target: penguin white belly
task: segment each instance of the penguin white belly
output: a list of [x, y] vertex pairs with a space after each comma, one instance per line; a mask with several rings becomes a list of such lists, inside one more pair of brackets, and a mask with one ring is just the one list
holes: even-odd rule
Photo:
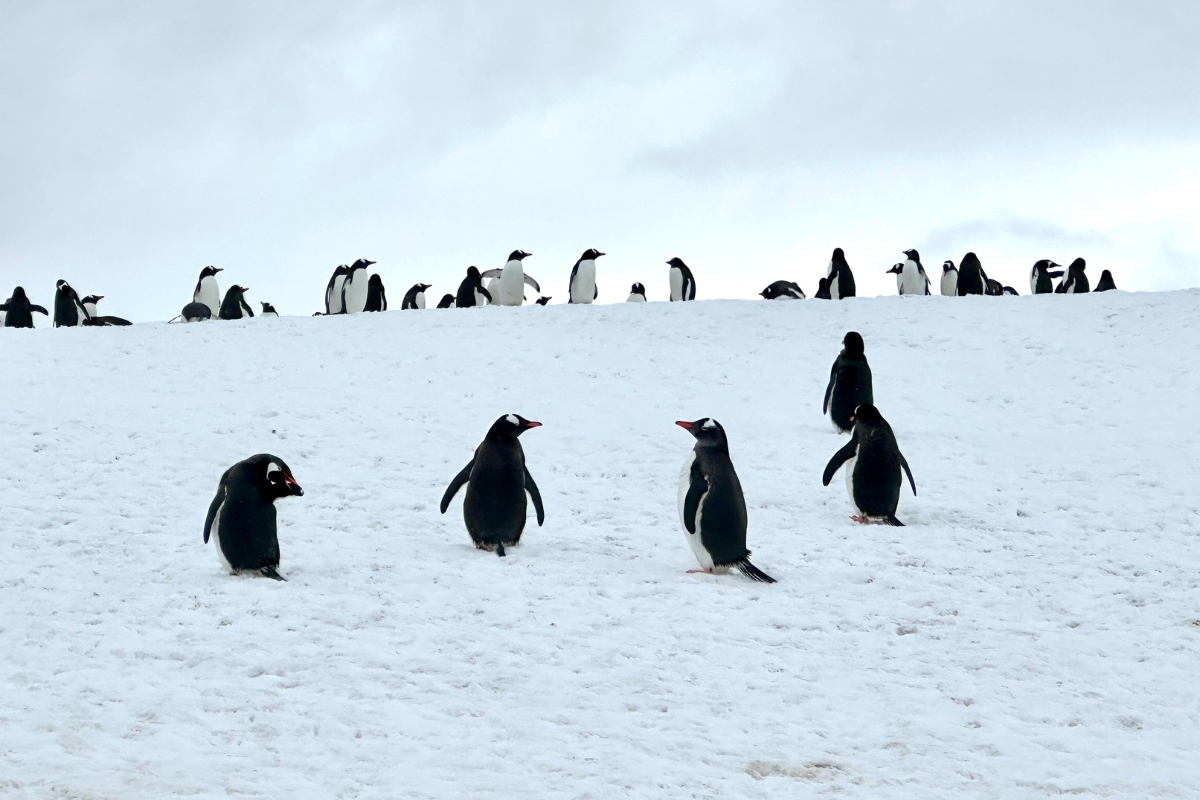
[[950, 272], [944, 272], [940, 284], [941, 296], [955, 296], [957, 293], [957, 272], [952, 271]]
[[831, 298], [835, 300], [840, 299], [840, 279], [836, 276], [828, 277], [829, 283], [829, 290]]
[[772, 299], [778, 301], [789, 300], [793, 300], [797, 299], [793, 295], [789, 293], [785, 293]]
[[425, 297], [424, 292], [419, 292], [415, 297], [415, 304], [416, 308], [422, 310], [426, 308]]
[[[491, 296], [494, 302], [498, 302], [499, 294], [499, 278], [489, 278], [484, 287]], [[476, 292], [476, 301], [477, 305], [481, 305], [487, 302], [481, 293]]]
[[590, 259], [580, 262], [571, 285], [570, 299], [573, 304], [592, 304], [595, 294], [595, 261]]
[[1074, 294], [1075, 292], [1076, 283], [1072, 280], [1067, 287], [1065, 293], [1070, 294]]
[[212, 276], [207, 276], [201, 279], [199, 290], [194, 294], [193, 302], [199, 302], [209, 307], [213, 318], [218, 317], [220, 306], [220, 298], [216, 278]]
[[220, 522], [223, 510], [224, 500], [218, 508], [215, 516], [210, 534], [210, 538], [213, 540], [219, 561], [226, 572], [231, 573], [234, 571], [223, 552], [220, 535]]
[[684, 519], [684, 510], [686, 498], [691, 484], [691, 469], [695, 459], [695, 451], [690, 452], [681, 472], [678, 496], [679, 513], [682, 528], [690, 548], [701, 567], [706, 570], [712, 570], [714, 566], [713, 559], [703, 545], [700, 534], [702, 513], [704, 504], [707, 497], [707, 491], [701, 498], [697, 509], [696, 518], [695, 533], [688, 532]]
[[846, 461], [842, 468], [845, 472], [846, 484], [847, 490], [851, 505], [860, 516], [864, 513], [858, 508], [854, 495], [854, 469], [857, 459], [857, 455]]
[[683, 300], [683, 274], [681, 270], [675, 267], [671, 267], [669, 275], [670, 287], [670, 297], [672, 301], [679, 301]]
[[1037, 275], [1036, 270], [1031, 271], [1030, 278], [1030, 294], [1037, 294]]
[[524, 299], [524, 276], [522, 264], [518, 260], [515, 264], [510, 261], [503, 269], [498, 282], [497, 291], [499, 295], [498, 304], [506, 306], [522, 306]]
[[645, 296], [637, 293], [631, 293], [628, 298], [626, 302], [646, 302]]
[[357, 270], [353, 280], [348, 280], [345, 285], [344, 295], [345, 299], [345, 312], [349, 314], [356, 314], [364, 311], [368, 292], [368, 281], [365, 270]]
[[[487, 297], [477, 289], [474, 292], [475, 303], [476, 307], [484, 306], [489, 304]], [[496, 294], [492, 292], [492, 288], [487, 290], [491, 293], [493, 298], [495, 298]]]
[[342, 313], [342, 291], [345, 280], [345, 275], [335, 278], [329, 300], [329, 314], [335, 314]]
[[925, 283], [924, 279], [917, 267], [916, 263], [912, 261], [907, 261], [901, 273], [898, 277], [898, 281], [902, 284], [900, 288], [901, 294], [908, 295], [924, 295], [925, 291]]

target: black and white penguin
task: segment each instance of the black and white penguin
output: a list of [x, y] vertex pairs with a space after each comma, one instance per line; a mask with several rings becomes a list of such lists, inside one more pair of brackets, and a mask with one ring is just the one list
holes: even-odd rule
[[695, 293], [696, 289], [694, 277], [689, 267], [679, 257], [674, 257], [667, 262], [669, 266], [669, 285], [671, 302], [686, 301], [691, 301], [695, 299]]
[[273, 305], [265, 301], [260, 301], [262, 307], [261, 316], [264, 317], [278, 317], [278, 314]]
[[132, 324], [130, 321], [119, 317], [111, 316], [103, 316], [98, 314], [98, 302], [105, 296], [92, 295], [82, 298], [82, 305], [88, 317], [86, 324], [92, 326], [128, 326]]
[[843, 249], [839, 247], [834, 249], [827, 270], [826, 276], [829, 282], [830, 299], [841, 299], [856, 296], [856, 288], [853, 274], [846, 260]]
[[496, 278], [495, 290], [491, 292], [493, 296], [492, 303], [504, 306], [522, 306], [524, 301], [524, 288], [526, 284], [540, 294], [540, 287], [537, 281], [524, 273], [523, 260], [533, 254], [520, 250], [515, 250], [509, 256], [505, 266], [501, 269], [489, 270], [481, 274], [485, 278]]
[[865, 355], [865, 345], [860, 333], [850, 331], [843, 338], [843, 349], [833, 363], [823, 403], [823, 413], [828, 413], [835, 431], [842, 433], [849, 432], [853, 426], [854, 412], [859, 405], [873, 403], [873, 389], [872, 374]]
[[493, 298], [489, 291], [482, 286], [482, 275], [475, 265], [467, 268], [466, 276], [459, 286], [455, 300], [455, 307], [462, 308], [483, 306], [493, 302]]
[[974, 252], [968, 252], [959, 263], [957, 286], [958, 296], [977, 295], [984, 295], [987, 289], [980, 261]]
[[631, 291], [625, 302], [630, 302], [643, 303], [647, 302], [645, 294], [645, 289], [642, 283], [634, 283], [631, 287]]
[[1006, 285], [1002, 287], [1002, 294], [1005, 296], [1019, 296], [1018, 291], [1013, 287]]
[[1057, 291], [1068, 294], [1083, 293], [1088, 293], [1090, 289], [1089, 281], [1084, 271], [1086, 267], [1086, 261], [1082, 258], [1076, 258], [1068, 267], [1066, 276], [1060, 284]]
[[342, 302], [342, 291], [346, 277], [350, 269], [348, 265], [343, 264], [336, 267], [327, 286], [325, 297], [325, 315], [332, 315], [344, 313]]
[[402, 310], [422, 310], [426, 308], [425, 292], [432, 284], [417, 283], [410, 288], [405, 294], [402, 300]]
[[759, 295], [768, 300], [783, 300], [806, 299], [806, 295], [796, 282], [782, 280], [774, 282], [766, 287]]
[[548, 304], [552, 298], [552, 296], [541, 296], [534, 302], [540, 306], [544, 306]]
[[53, 327], [69, 327], [86, 325], [88, 321], [88, 315], [77, 293], [64, 279], [56, 282], [56, 292], [54, 304]]
[[342, 299], [343, 313], [350, 314], [362, 313], [365, 309], [368, 296], [369, 277], [366, 269], [377, 262], [359, 258], [350, 267], [342, 287]]
[[517, 544], [525, 527], [527, 509], [526, 492], [533, 501], [539, 527], [544, 523], [544, 513], [540, 493], [525, 463], [524, 453], [518, 438], [523, 432], [542, 425], [514, 414], [506, 414], [496, 420], [464, 469], [452, 480], [441, 501], [440, 511], [444, 514], [454, 496], [463, 485], [468, 484], [463, 506], [464, 522], [477, 549], [495, 551], [499, 557], [505, 557], [505, 547]]
[[1042, 294], [1053, 293], [1054, 289], [1052, 278], [1060, 278], [1063, 274], [1062, 270], [1052, 270], [1060, 265], [1048, 259], [1041, 259], [1035, 263], [1031, 269], [1030, 278], [1030, 288], [1032, 294]]
[[906, 261], [895, 266], [888, 272], [895, 271], [897, 275], [897, 286], [899, 295], [930, 295], [930, 281], [921, 263], [918, 251], [914, 249], [903, 251], [906, 256]]
[[233, 285], [227, 290], [220, 309], [219, 318], [223, 320], [231, 320], [254, 317], [254, 313], [244, 298], [244, 294], [249, 288]]
[[829, 460], [823, 475], [823, 485], [828, 486], [837, 470], [846, 464], [847, 489], [858, 514], [851, 518], [860, 523], [877, 520], [896, 526], [904, 525], [895, 516], [903, 479], [901, 469], [907, 474], [914, 496], [916, 495], [915, 482], [908, 464], [898, 447], [892, 430], [873, 404], [862, 404], [855, 410], [852, 439]]
[[302, 496], [303, 492], [286, 463], [278, 457], [264, 453], [253, 456], [230, 467], [221, 477], [216, 494], [210, 505], [204, 526], [204, 544], [213, 537], [220, 563], [233, 575], [248, 570], [279, 581], [285, 579], [277, 572], [280, 560], [275, 501], [287, 496]]
[[986, 294], [990, 296], [1000, 296], [1004, 294], [1003, 287], [1000, 281], [989, 278], [985, 278], [987, 286]]
[[946, 260], [942, 266], [943, 272], [940, 283], [940, 292], [942, 296], [957, 296], [958, 271], [952, 260]]
[[213, 316], [207, 304], [200, 302], [193, 302], [184, 306], [180, 316], [187, 323], [211, 320]]
[[680, 517], [688, 543], [701, 567], [693, 572], [724, 574], [733, 568], [754, 581], [772, 583], [777, 581], [751, 564], [746, 543], [748, 519], [742, 488], [730, 457], [726, 432], [716, 420], [709, 418], [693, 421], [679, 421], [675, 423], [695, 437], [696, 443], [681, 471], [678, 497]]
[[446, 293], [439, 302], [437, 306], [438, 309], [447, 308], [451, 308], [455, 306], [455, 295]]
[[[387, 301], [385, 288], [381, 276], [377, 273], [370, 275], [367, 286], [367, 295], [364, 307], [364, 312], [382, 312], [387, 310]], [[424, 308], [424, 297], [422, 292], [421, 297], [421, 308]]]
[[1101, 276], [1096, 286], [1092, 291], [1097, 292], [1109, 291], [1116, 290], [1116, 286], [1110, 271], [1106, 269], [1102, 271]]
[[596, 282], [596, 265], [595, 260], [606, 254], [595, 249], [588, 249], [582, 254], [573, 267], [569, 281], [569, 304], [591, 304], [598, 296], [598, 288]]
[[221, 304], [221, 296], [216, 275], [224, 269], [214, 267], [210, 265], [202, 269], [193, 294], [193, 303], [202, 303], [208, 307], [212, 318], [217, 317]]
[[17, 285], [8, 300], [0, 308], [4, 313], [4, 327], [11, 328], [34, 328], [32, 312], [37, 312], [49, 316], [49, 312], [44, 307], [30, 302], [23, 287]]
[[830, 281], [826, 276], [819, 279], [817, 291], [814, 296], [814, 299], [832, 299], [830, 287]]

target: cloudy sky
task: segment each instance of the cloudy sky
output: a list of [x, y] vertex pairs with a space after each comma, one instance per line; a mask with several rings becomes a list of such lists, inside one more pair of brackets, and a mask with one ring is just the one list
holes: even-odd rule
[[0, 268], [7, 288], [20, 284], [46, 305], [60, 276], [81, 292], [107, 295], [101, 310], [138, 320], [167, 319], [188, 301], [200, 268], [210, 263], [285, 314], [318, 311], [332, 267], [363, 255], [377, 261], [393, 303], [418, 279], [452, 293], [467, 266], [498, 267], [513, 248], [533, 252], [526, 268], [556, 300], [564, 300], [570, 266], [588, 246], [607, 251], [600, 270], [601, 301], [623, 300], [632, 281], [644, 282], [652, 300], [666, 297], [668, 257], [681, 256], [696, 272], [700, 298], [750, 297], [775, 278], [794, 279], [811, 294], [834, 246], [844, 247], [863, 294], [895, 293], [888, 267], [914, 246], [929, 266], [975, 249], [990, 274], [1026, 293], [1028, 268], [1035, 259], [1087, 257], [1093, 280], [1110, 267], [1122, 289], [1166, 289], [1200, 285], [1200, 3], [1073, 2], [545, 3], [26, 3], [0, 3]]

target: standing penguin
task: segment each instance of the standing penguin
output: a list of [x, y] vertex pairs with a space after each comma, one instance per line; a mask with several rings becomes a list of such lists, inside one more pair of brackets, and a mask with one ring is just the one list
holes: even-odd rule
[[509, 255], [508, 260], [502, 269], [495, 269], [482, 273], [483, 278], [498, 278], [495, 291], [491, 292], [494, 304], [506, 306], [521, 306], [524, 301], [524, 288], [526, 284], [540, 294], [540, 287], [535, 279], [525, 274], [523, 267], [523, 260], [533, 254], [520, 250], [515, 250]]
[[849, 432], [853, 426], [854, 410], [861, 404], [873, 402], [873, 389], [872, 374], [865, 355], [865, 345], [860, 333], [850, 331], [843, 337], [843, 348], [833, 364], [823, 403], [823, 413], [828, 413], [835, 430], [840, 433]]
[[674, 257], [666, 263], [669, 265], [670, 302], [691, 301], [695, 299], [696, 287], [694, 277], [691, 271], [683, 261], [677, 257]]
[[526, 492], [532, 498], [539, 526], [543, 525], [544, 515], [540, 493], [526, 465], [523, 451], [518, 438], [525, 431], [542, 425], [514, 414], [506, 414], [496, 420], [464, 469], [452, 480], [441, 501], [440, 511], [444, 514], [457, 491], [466, 483], [467, 490], [463, 506], [464, 522], [477, 549], [495, 551], [499, 557], [505, 557], [505, 547], [517, 545], [525, 526], [527, 509]]
[[573, 267], [569, 281], [569, 304], [591, 304], [598, 296], [598, 288], [596, 282], [596, 265], [595, 260], [606, 254], [595, 249], [588, 249], [582, 254]]
[[1060, 265], [1048, 259], [1041, 259], [1035, 263], [1031, 269], [1030, 278], [1031, 294], [1042, 294], [1053, 293], [1054, 289], [1052, 279], [1060, 277], [1064, 273], [1060, 270], [1053, 270], [1054, 267], [1059, 267]]
[[278, 317], [277, 312], [273, 305], [265, 301], [260, 301], [262, 306], [261, 317]]
[[794, 282], [783, 280], [779, 280], [774, 282], [766, 287], [759, 295], [768, 300], [783, 300], [806, 299], [806, 296], [802, 289]]
[[455, 295], [446, 293], [439, 302], [437, 306], [438, 309], [447, 308], [451, 308], [455, 306]]
[[54, 306], [53, 327], [69, 327], [86, 325], [88, 321], [88, 315], [76, 291], [63, 279], [56, 282], [56, 292]]
[[4, 313], [4, 327], [11, 328], [34, 328], [32, 312], [37, 312], [49, 316], [49, 312], [43, 307], [30, 302], [23, 287], [18, 286], [13, 289], [11, 297], [0, 308]]
[[[387, 302], [385, 288], [381, 276], [377, 273], [370, 275], [367, 287], [367, 296], [363, 310], [366, 312], [382, 312], [387, 310]], [[424, 308], [424, 298], [422, 293], [421, 297], [422, 303], [421, 307]]]
[[918, 251], [914, 249], [903, 251], [906, 256], [906, 261], [898, 265], [900, 268], [897, 273], [898, 294], [903, 295], [930, 295], [930, 281], [921, 263]]
[[402, 310], [413, 310], [426, 309], [425, 291], [432, 285], [428, 284], [418, 283], [411, 287], [406, 293], [402, 301]]
[[210, 320], [213, 316], [207, 304], [200, 302], [193, 302], [184, 306], [180, 315], [183, 321], [187, 323]]
[[482, 306], [494, 302], [493, 297], [489, 291], [483, 287], [481, 283], [482, 277], [480, 271], [473, 265], [468, 267], [466, 276], [458, 288], [455, 305], [459, 308]]
[[957, 296], [958, 271], [952, 260], [947, 260], [942, 264], [943, 272], [940, 284], [940, 292], [942, 296]]
[[856, 287], [853, 274], [846, 260], [843, 249], [839, 247], [834, 249], [830, 262], [827, 268], [827, 278], [829, 282], [830, 299], [842, 299], [856, 296]]
[[722, 426], [715, 419], [703, 418], [692, 422], [680, 421], [675, 423], [695, 437], [696, 443], [681, 471], [678, 497], [680, 517], [688, 543], [701, 567], [697, 572], [723, 574], [734, 568], [751, 580], [767, 583], [776, 583], [774, 579], [754, 566], [749, 559], [751, 553], [746, 546], [748, 517], [742, 488], [729, 454], [727, 436]]
[[626, 302], [644, 303], [647, 302], [645, 294], [645, 289], [642, 283], [634, 283], [631, 287], [630, 295], [627, 298]]
[[243, 571], [252, 571], [279, 581], [285, 580], [278, 572], [280, 557], [274, 501], [283, 497], [303, 495], [303, 490], [295, 480], [288, 465], [276, 456], [264, 453], [253, 456], [230, 467], [221, 477], [216, 494], [207, 513], [204, 530], [204, 544], [213, 537], [220, 563], [233, 575]]
[[814, 299], [832, 299], [830, 287], [830, 281], [826, 276], [819, 279], [817, 291], [814, 296]]
[[218, 315], [221, 303], [221, 296], [216, 277], [217, 273], [222, 272], [223, 268], [216, 268], [210, 265], [202, 269], [193, 296], [192, 303], [202, 303], [209, 308], [211, 317], [215, 318]]
[[342, 287], [342, 301], [343, 313], [350, 314], [362, 313], [365, 309], [368, 295], [368, 288], [369, 278], [366, 269], [377, 262], [359, 258], [350, 267]]
[[348, 265], [342, 264], [335, 268], [326, 289], [325, 298], [325, 315], [334, 315], [344, 313], [342, 302], [342, 291], [346, 277], [350, 269]]
[[907, 474], [914, 496], [916, 495], [915, 482], [908, 464], [898, 447], [892, 429], [872, 404], [862, 404], [855, 410], [852, 439], [829, 460], [823, 475], [823, 485], [828, 486], [834, 474], [847, 462], [847, 487], [851, 500], [858, 512], [852, 519], [862, 524], [876, 518], [896, 527], [904, 525], [895, 516], [903, 479], [901, 468]]
[[960, 262], [958, 273], [957, 288], [959, 296], [974, 295], [982, 295], [986, 293], [985, 279], [980, 261], [974, 252], [968, 252]]
[[83, 298], [82, 303], [84, 309], [87, 314], [88, 318], [87, 324], [91, 326], [128, 326], [133, 324], [129, 321], [120, 317], [99, 315], [97, 307], [98, 303], [104, 296], [90, 295]]
[[1100, 292], [1116, 290], [1116, 286], [1110, 271], [1106, 269], [1103, 270], [1100, 278], [1093, 292]]
[[1076, 258], [1067, 269], [1067, 274], [1056, 291], [1069, 294], [1082, 293], [1088, 293], [1090, 289], [1089, 281], [1085, 273], [1086, 261], [1082, 258]]
[[225, 320], [231, 320], [254, 317], [254, 313], [245, 300], [244, 294], [249, 288], [233, 285], [227, 291], [220, 309], [219, 318]]

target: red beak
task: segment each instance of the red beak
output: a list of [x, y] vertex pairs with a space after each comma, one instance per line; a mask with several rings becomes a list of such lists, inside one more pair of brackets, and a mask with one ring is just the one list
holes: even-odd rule
[[524, 424], [526, 428], [533, 428], [540, 427], [544, 424], [534, 421], [528, 421]]
[[296, 496], [303, 496], [303, 490], [296, 481], [293, 476], [289, 474], [284, 474], [284, 483]]
[[680, 427], [686, 430], [691, 431], [693, 427], [693, 423], [688, 421], [678, 421], [674, 423]]

